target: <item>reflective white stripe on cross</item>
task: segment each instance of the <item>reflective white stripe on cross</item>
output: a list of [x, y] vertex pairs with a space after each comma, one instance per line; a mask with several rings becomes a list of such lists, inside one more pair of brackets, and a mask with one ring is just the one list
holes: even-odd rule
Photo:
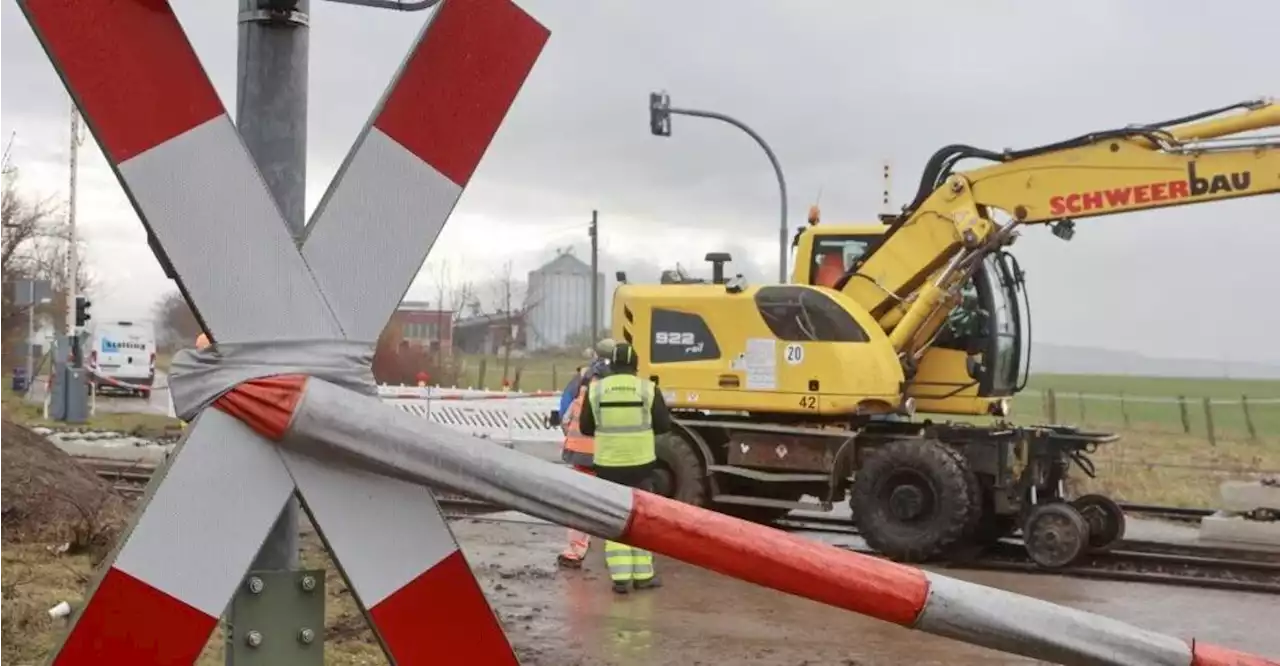
[[[436, 9], [317, 213], [317, 220], [301, 254], [171, 9], [163, 3], [21, 0], [20, 4], [149, 230], [164, 250], [195, 309], [219, 342], [342, 337], [373, 342], [411, 282], [548, 37], [548, 31], [508, 0], [448, 0]], [[193, 662], [295, 485], [385, 646], [398, 663], [515, 663], [514, 656], [429, 492], [419, 486], [332, 467], [292, 453], [278, 451], [234, 419], [212, 409], [199, 417], [174, 455], [165, 480], [144, 506], [54, 660], [56, 664]]]

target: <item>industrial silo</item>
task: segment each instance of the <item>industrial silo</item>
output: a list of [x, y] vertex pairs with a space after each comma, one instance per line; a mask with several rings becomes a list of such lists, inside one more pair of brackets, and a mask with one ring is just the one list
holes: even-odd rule
[[[526, 319], [528, 330], [528, 350], [535, 351], [566, 347], [574, 337], [591, 330], [591, 315], [592, 272], [589, 265], [568, 252], [561, 252], [557, 257], [541, 267], [528, 273], [528, 312]], [[595, 277], [598, 286], [600, 317], [605, 317], [603, 274], [597, 273]]]

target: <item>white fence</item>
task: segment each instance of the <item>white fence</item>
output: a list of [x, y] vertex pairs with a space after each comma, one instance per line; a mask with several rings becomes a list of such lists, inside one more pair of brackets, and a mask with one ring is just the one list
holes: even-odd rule
[[524, 393], [453, 388], [390, 386], [379, 386], [380, 397], [386, 402], [404, 411], [467, 434], [501, 443], [506, 446], [546, 460], [558, 461], [563, 434], [559, 427], [550, 425], [550, 413], [558, 408], [559, 392]]

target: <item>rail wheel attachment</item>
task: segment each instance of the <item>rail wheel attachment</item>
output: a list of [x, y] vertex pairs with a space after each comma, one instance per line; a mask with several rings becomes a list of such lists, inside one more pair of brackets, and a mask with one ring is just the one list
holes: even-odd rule
[[1077, 509], [1087, 524], [1089, 532], [1088, 545], [1089, 552], [1103, 552], [1111, 548], [1122, 540], [1125, 532], [1126, 517], [1121, 508], [1115, 501], [1105, 496], [1096, 494], [1088, 494], [1073, 500], [1070, 504]]
[[1089, 525], [1077, 508], [1065, 502], [1054, 502], [1036, 506], [1030, 511], [1023, 529], [1023, 537], [1028, 556], [1040, 567], [1048, 569], [1062, 568], [1071, 564], [1085, 552], [1089, 543]]
[[982, 510], [980, 505], [974, 505], [969, 476], [943, 443], [932, 440], [900, 440], [883, 445], [856, 473], [850, 502], [854, 518], [863, 537], [872, 548], [897, 561], [922, 562], [948, 549], [969, 534], [971, 513]]

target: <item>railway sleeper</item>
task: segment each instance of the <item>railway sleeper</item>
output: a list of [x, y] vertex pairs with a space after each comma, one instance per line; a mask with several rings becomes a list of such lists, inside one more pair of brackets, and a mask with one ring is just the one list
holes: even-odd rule
[[937, 559], [966, 559], [1021, 530], [1030, 558], [1044, 568], [1066, 567], [1086, 553], [1106, 550], [1124, 537], [1124, 515], [1117, 504], [1104, 496], [1088, 495], [1069, 502], [1064, 489], [1068, 473], [1074, 465], [1092, 477], [1094, 470], [1087, 453], [1116, 436], [1061, 427], [1025, 427], [894, 421], [864, 423], [857, 429], [760, 423], [697, 414], [677, 419], [675, 432], [659, 438], [655, 491], [666, 496], [755, 522], [771, 523], [794, 511], [831, 512], [837, 503], [849, 502], [853, 523], [871, 547], [897, 561], [920, 562]]

